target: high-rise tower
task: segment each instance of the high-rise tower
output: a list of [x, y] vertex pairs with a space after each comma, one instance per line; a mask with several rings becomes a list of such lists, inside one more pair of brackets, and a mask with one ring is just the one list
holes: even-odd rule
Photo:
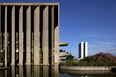
[[86, 42], [82, 42], [80, 43], [79, 44], [79, 59], [82, 59], [88, 56], [88, 43]]

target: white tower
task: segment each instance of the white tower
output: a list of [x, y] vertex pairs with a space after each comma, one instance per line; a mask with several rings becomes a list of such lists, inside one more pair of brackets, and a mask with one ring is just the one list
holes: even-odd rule
[[84, 50], [84, 43], [82, 41], [79, 45], [79, 58], [82, 59], [83, 59], [84, 55], [83, 56]]
[[82, 59], [88, 56], [88, 43], [86, 42], [81, 42], [79, 45], [79, 59]]
[[85, 49], [85, 57], [89, 56], [88, 55], [88, 44], [89, 43], [85, 42], [85, 47], [84, 45]]

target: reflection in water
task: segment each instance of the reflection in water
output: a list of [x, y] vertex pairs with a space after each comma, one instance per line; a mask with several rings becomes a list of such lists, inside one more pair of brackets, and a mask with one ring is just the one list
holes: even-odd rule
[[0, 77], [59, 77], [59, 66], [57, 65], [53, 65], [55, 66], [24, 66], [26, 67], [21, 66], [15, 67], [16, 66], [11, 66], [11, 68], [7, 70], [1, 70], [0, 73]]
[[[15, 77], [15, 66], [11, 66], [11, 77]], [[6, 71], [7, 71], [7, 70], [6, 69]]]
[[83, 77], [91, 77], [89, 76], [80, 76]]
[[59, 77], [59, 66], [57, 65], [54, 66], [55, 77]]
[[66, 73], [75, 75], [73, 74], [77, 75], [75, 74], [113, 74], [113, 72], [109, 71], [89, 71], [91, 70], [87, 71], [83, 71], [79, 70], [81, 71], [78, 71], [74, 70], [76, 71], [72, 70], [60, 70], [61, 73]]
[[57, 65], [53, 65], [55, 66], [24, 66], [26, 67], [21, 66], [17, 67], [13, 66], [11, 66], [11, 69], [5, 70], [1, 70], [0, 73], [0, 77], [76, 77], [74, 76], [78, 77], [76, 76], [81, 77], [105, 77], [103, 76], [108, 77], [116, 77], [116, 73], [114, 73], [107, 71], [75, 71], [61, 70], [60, 68], [60, 74], [59, 71], [59, 66]]
[[19, 66], [19, 77], [23, 77], [23, 66]]
[[7, 77], [7, 70], [5, 70], [5, 77]]
[[74, 77], [72, 76], [76, 77], [74, 76], [85, 77], [116, 77], [116, 73], [114, 73], [110, 71], [78, 71], [74, 70], [76, 71], [72, 70], [61, 70], [60, 68], [60, 76], [63, 77], [66, 75], [68, 75], [68, 77]]
[[40, 77], [40, 66], [34, 66], [34, 77]]
[[61, 73], [66, 73], [75, 75], [73, 74], [77, 75], [78, 74], [115, 74], [113, 72], [109, 71], [89, 71], [91, 70], [87, 71], [83, 71], [79, 70], [81, 71], [78, 71], [74, 70], [76, 71], [72, 70], [74, 71], [70, 70], [60, 70]]
[[51, 67], [51, 76], [49, 77], [59, 77], [59, 67], [56, 63], [55, 65]]
[[26, 66], [26, 77], [31, 77], [31, 66]]
[[49, 77], [49, 67], [47, 66], [43, 66], [43, 77]]

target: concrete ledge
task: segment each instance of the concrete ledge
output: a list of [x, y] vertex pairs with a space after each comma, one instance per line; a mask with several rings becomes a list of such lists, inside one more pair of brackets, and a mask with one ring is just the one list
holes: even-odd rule
[[116, 67], [116, 66], [68, 66], [60, 65], [60, 69], [67, 70], [111, 70], [111, 69]]
[[72, 55], [70, 53], [66, 53], [64, 54], [59, 54], [60, 57], [64, 57]]
[[19, 2], [21, 3], [0, 3], [0, 5], [59, 5], [59, 3], [58, 2], [54, 3], [30, 3], [32, 2], [28, 3], [23, 3]]
[[68, 46], [68, 42], [63, 42], [65, 43], [59, 43], [59, 46]]
[[67, 50], [59, 50], [59, 52], [65, 52]]

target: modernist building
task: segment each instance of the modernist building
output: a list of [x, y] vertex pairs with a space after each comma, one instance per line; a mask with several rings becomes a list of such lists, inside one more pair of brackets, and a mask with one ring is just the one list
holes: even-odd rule
[[[59, 62], [59, 3], [0, 3], [0, 51], [3, 52], [4, 52], [4, 63], [6, 66], [8, 62], [8, 58], [10, 58], [11, 65], [16, 65], [16, 61], [18, 61], [17, 65], [25, 65], [23, 64], [29, 65], [33, 64], [36, 65], [40, 65], [40, 56], [42, 56], [42, 64], [45, 65], [54, 64], [54, 63], [58, 64]], [[8, 54], [10, 54], [10, 57], [8, 57]], [[40, 54], [41, 52], [42, 54], [42, 55]]]
[[79, 45], [79, 59], [82, 59], [88, 56], [88, 43], [86, 42], [81, 42]]

